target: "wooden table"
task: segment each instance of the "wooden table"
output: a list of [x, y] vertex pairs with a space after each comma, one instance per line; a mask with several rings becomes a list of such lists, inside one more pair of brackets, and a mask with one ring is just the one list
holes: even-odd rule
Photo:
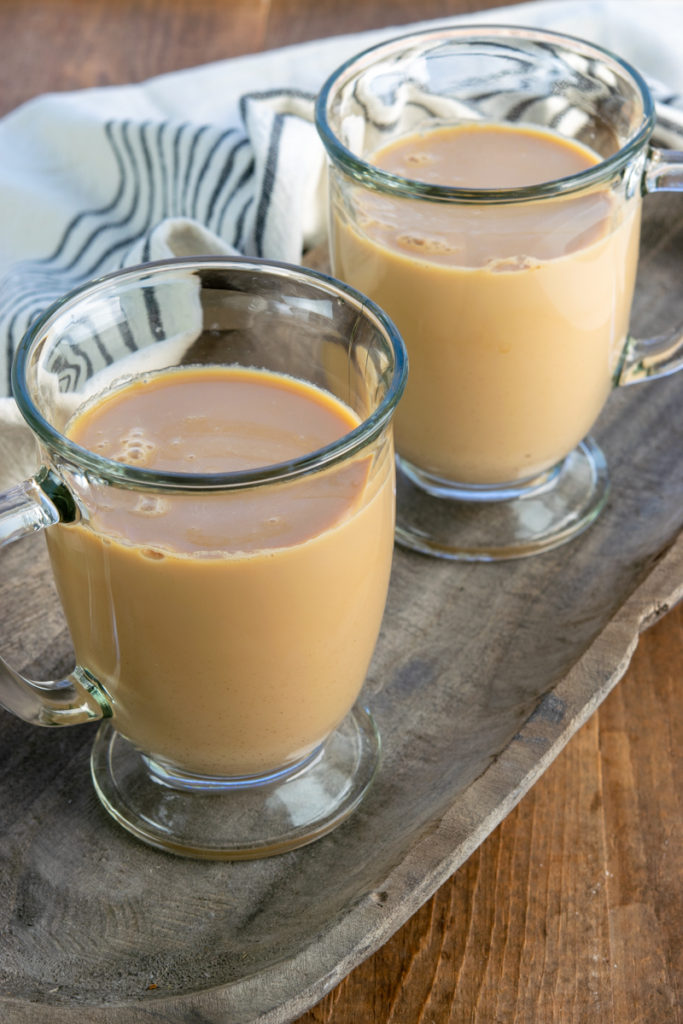
[[[544, 1024], [569, 1022], [667, 1024], [681, 1020], [680, 999], [681, 908], [680, 751], [683, 745], [677, 687], [683, 663], [683, 606], [677, 607], [644, 635], [625, 678], [532, 790], [451, 880], [381, 949], [300, 1020], [299, 1024], [390, 1024]], [[0, 114], [45, 91], [141, 80], [158, 73], [331, 34], [401, 23], [489, 7], [485, 0], [225, 0], [3, 0], [0, 4]]]

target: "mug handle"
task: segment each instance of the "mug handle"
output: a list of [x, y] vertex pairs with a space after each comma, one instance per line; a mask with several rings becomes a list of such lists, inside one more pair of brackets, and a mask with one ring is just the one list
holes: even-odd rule
[[[111, 717], [112, 709], [96, 679], [84, 667], [76, 666], [73, 672], [62, 679], [47, 681], [32, 680], [15, 671], [0, 656], [0, 706], [33, 725], [56, 726], [76, 724]], [[74, 522], [78, 517], [78, 510], [68, 490], [52, 471], [44, 467], [34, 477], [0, 494], [0, 546], [60, 522]]]
[[[683, 323], [679, 323], [674, 329], [650, 338], [638, 339], [629, 335], [614, 379], [617, 386], [630, 385], [644, 380], [665, 377], [683, 368]], [[659, 149], [650, 147], [642, 183], [642, 194], [658, 192], [683, 192], [683, 151]]]

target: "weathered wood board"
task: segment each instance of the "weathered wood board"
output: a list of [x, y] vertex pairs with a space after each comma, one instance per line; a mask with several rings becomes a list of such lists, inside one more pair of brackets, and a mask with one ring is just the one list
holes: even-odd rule
[[[612, 494], [601, 520], [572, 544], [529, 560], [495, 565], [446, 564], [397, 549], [385, 623], [365, 691], [385, 743], [381, 772], [359, 811], [332, 835], [302, 850], [258, 863], [188, 862], [145, 848], [116, 826], [99, 806], [90, 782], [87, 760], [94, 733], [89, 726], [57, 731], [38, 730], [0, 712], [0, 1019], [6, 1024], [121, 1024], [210, 1022], [214, 1024], [283, 1024], [296, 1018], [382, 942], [454, 871], [515, 804], [624, 672], [640, 631], [679, 598], [683, 590], [683, 459], [683, 375], [614, 393], [595, 433], [609, 458]], [[10, 662], [45, 678], [69, 665], [69, 646], [42, 545], [32, 538], [0, 554], [0, 647]], [[677, 318], [683, 262], [683, 203], [678, 196], [647, 198], [635, 331], [659, 331]]]

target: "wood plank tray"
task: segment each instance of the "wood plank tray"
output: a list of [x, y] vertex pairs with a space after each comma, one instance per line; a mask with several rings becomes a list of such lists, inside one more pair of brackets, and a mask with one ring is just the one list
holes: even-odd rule
[[[624, 673], [640, 632], [680, 598], [683, 591], [683, 474], [680, 455], [683, 436], [683, 375], [614, 393], [595, 432], [611, 464], [612, 494], [604, 515], [584, 536], [567, 546], [529, 560], [496, 565], [455, 565], [397, 550], [387, 612], [365, 692], [385, 742], [381, 772], [359, 811], [335, 833], [306, 848], [268, 861], [230, 864], [186, 861], [150, 850], [127, 835], [101, 810], [90, 783], [88, 761], [93, 729], [39, 730], [0, 712], [0, 1019], [7, 1024], [136, 1024], [157, 1021], [167, 1024], [284, 1024], [295, 1019], [392, 934], [468, 856], [524, 794]], [[10, 662], [44, 679], [69, 666], [70, 650], [44, 551], [32, 539], [5, 550], [0, 557], [1, 649]], [[647, 198], [635, 325], [637, 332], [661, 330], [675, 320], [683, 258], [683, 203], [678, 196]]]

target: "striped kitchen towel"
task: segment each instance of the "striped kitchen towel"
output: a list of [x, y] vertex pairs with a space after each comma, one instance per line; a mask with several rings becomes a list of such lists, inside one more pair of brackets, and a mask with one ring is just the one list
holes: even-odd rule
[[[141, 84], [48, 95], [32, 100], [0, 121], [0, 396], [9, 394], [9, 374], [14, 351], [28, 324], [54, 300], [83, 282], [121, 266], [169, 256], [235, 252], [299, 263], [305, 250], [323, 239], [326, 231], [324, 153], [313, 124], [314, 97], [322, 83], [338, 64], [369, 45], [419, 26], [404, 26], [319, 41], [166, 75]], [[660, 142], [680, 146], [683, 112], [683, 0], [546, 0], [449, 19], [441, 24], [472, 22], [537, 25], [582, 36], [608, 47], [638, 66], [648, 79], [666, 81], [667, 87], [654, 86], [660, 114]], [[10, 399], [0, 399], [0, 423], [9, 426], [16, 416]]]

